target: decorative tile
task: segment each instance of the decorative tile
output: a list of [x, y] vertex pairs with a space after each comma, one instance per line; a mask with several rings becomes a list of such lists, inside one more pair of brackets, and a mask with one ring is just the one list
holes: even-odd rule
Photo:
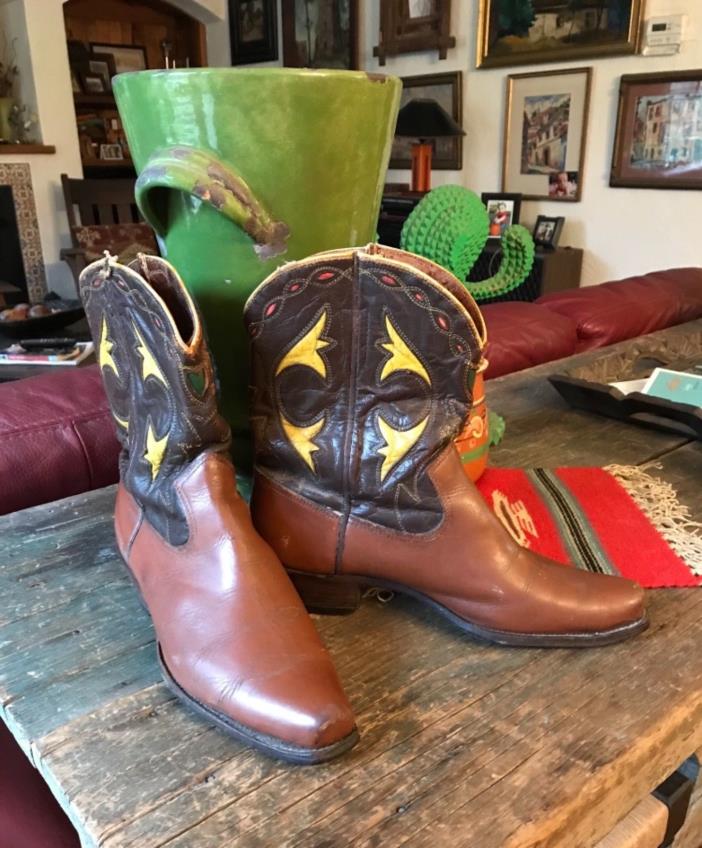
[[15, 206], [18, 229], [28, 293], [28, 300], [33, 303], [42, 301], [47, 291], [46, 278], [30, 169], [29, 164], [0, 164], [0, 185], [7, 185], [11, 187]]

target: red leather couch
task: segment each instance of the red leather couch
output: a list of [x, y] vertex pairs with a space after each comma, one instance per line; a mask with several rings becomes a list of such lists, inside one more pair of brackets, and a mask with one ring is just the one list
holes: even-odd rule
[[[0, 515], [116, 482], [118, 448], [97, 365], [34, 377], [0, 386]], [[488, 379], [694, 319], [702, 316], [702, 268], [680, 268], [544, 296], [534, 303], [508, 302], [485, 305], [483, 311], [488, 329]]]
[[[103, 486], [116, 481], [118, 447], [97, 366], [52, 373], [0, 386], [0, 514]], [[535, 303], [510, 302], [487, 305], [483, 308], [489, 335], [487, 378], [492, 378], [590, 349], [702, 317], [702, 268], [680, 268], [545, 296]], [[77, 848], [79, 839], [38, 775], [0, 722], [0, 848]]]

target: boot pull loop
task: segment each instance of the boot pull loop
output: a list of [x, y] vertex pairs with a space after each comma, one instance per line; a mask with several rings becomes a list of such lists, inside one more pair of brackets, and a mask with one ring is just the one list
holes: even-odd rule
[[108, 249], [103, 251], [103, 268], [102, 268], [105, 278], [109, 278], [115, 265], [117, 261], [117, 257], [111, 255]]
[[139, 272], [144, 279], [148, 281], [149, 279], [149, 271], [148, 264], [146, 260], [146, 255], [142, 252], [137, 253], [137, 259], [139, 267]]

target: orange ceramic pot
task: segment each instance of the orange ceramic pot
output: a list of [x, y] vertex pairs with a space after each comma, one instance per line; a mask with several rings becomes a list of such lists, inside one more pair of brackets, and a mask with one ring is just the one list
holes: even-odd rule
[[455, 441], [466, 475], [474, 482], [478, 480], [485, 470], [487, 465], [489, 448], [488, 413], [485, 399], [484, 384], [484, 374], [489, 362], [483, 358], [475, 378], [473, 389], [473, 404], [465, 427]]

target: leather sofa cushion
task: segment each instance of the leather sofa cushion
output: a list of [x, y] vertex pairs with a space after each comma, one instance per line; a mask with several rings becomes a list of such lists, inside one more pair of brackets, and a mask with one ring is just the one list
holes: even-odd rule
[[691, 267], [666, 270], [613, 282], [545, 295], [538, 299], [538, 304], [577, 323], [578, 339], [577, 350], [582, 351], [607, 345], [699, 318], [702, 314], [702, 268]]
[[533, 303], [515, 301], [490, 304], [480, 307], [487, 325], [488, 343], [486, 354], [489, 364], [486, 375], [488, 379], [568, 356], [575, 352], [577, 340], [576, 325], [572, 319]]
[[0, 848], [80, 848], [79, 837], [37, 770], [33, 767], [2, 722], [0, 723]]
[[97, 366], [56, 368], [50, 372], [18, 381], [0, 384], [0, 497], [0, 514], [80, 493], [116, 482], [118, 474], [117, 458], [119, 449], [111, 416]]

